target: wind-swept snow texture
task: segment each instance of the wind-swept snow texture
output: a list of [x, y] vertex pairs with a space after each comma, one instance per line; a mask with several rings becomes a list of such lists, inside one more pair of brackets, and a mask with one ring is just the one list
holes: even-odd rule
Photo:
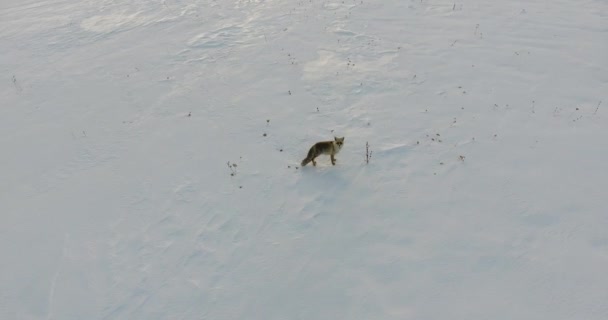
[[[179, 0], [98, 1], [52, 0], [2, 0], [0, 11], [0, 319], [93, 319], [257, 319], [262, 320], [311, 319], [489, 319], [608, 320], [608, 2], [601, 0], [562, 1], [402, 0], [289, 1]], [[319, 157], [317, 166], [298, 167], [312, 143], [345, 135], [345, 145], [333, 167], [327, 156]], [[369, 164], [364, 163], [366, 141], [373, 153]]]

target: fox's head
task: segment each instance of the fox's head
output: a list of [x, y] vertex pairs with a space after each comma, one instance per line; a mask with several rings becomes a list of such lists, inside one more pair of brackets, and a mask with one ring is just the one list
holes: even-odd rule
[[336, 145], [340, 148], [343, 146], [344, 141], [344, 137], [340, 138], [336, 137], [334, 137]]

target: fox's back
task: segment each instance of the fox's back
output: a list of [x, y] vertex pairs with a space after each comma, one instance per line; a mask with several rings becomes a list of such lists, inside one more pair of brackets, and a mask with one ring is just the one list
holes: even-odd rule
[[314, 153], [319, 154], [334, 154], [338, 152], [338, 148], [335, 147], [334, 142], [335, 141], [321, 141], [323, 142], [318, 142], [314, 144], [313, 148], [314, 148], [316, 152]]

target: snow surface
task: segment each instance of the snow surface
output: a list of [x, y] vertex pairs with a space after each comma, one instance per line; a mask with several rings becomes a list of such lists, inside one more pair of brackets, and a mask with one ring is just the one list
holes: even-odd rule
[[[0, 319], [275, 319], [608, 319], [608, 3], [604, 0], [556, 1], [409, 0], [281, 1], [189, 0], [134, 1], [3, 0], [0, 9]], [[347, 137], [335, 168], [326, 156], [318, 159], [318, 167], [296, 168], [312, 143], [335, 135]], [[366, 142], [372, 147], [371, 163], [363, 162]]]

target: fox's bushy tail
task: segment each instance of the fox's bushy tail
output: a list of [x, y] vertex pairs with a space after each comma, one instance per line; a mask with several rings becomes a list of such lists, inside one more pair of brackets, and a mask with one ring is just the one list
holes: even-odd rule
[[306, 158], [302, 160], [301, 165], [302, 167], [307, 165], [307, 164], [313, 160], [314, 154], [314, 148], [311, 148], [308, 153]]
[[307, 158], [303, 159], [301, 163], [301, 165], [302, 167], [307, 165], [311, 160], [311, 158], [310, 160], [307, 156]]

